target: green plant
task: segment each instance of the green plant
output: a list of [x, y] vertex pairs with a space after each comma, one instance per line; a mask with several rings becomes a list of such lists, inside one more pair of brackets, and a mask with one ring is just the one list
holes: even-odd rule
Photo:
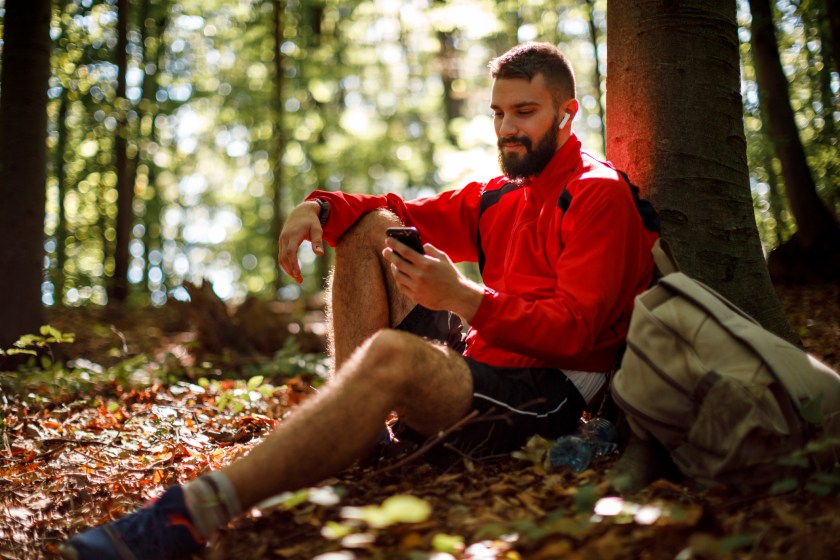
[[75, 333], [63, 333], [57, 329], [49, 325], [42, 325], [39, 330], [40, 334], [27, 334], [20, 337], [17, 341], [13, 343], [13, 347], [4, 350], [0, 347], [0, 356], [5, 355], [9, 356], [22, 354], [34, 356], [39, 356], [44, 350], [48, 353], [51, 360], [53, 357], [50, 344], [74, 343], [75, 339]]

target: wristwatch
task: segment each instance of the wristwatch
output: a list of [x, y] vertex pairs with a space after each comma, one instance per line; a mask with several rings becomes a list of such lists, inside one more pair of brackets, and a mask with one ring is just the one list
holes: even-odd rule
[[314, 201], [317, 202], [320, 208], [319, 213], [319, 221], [322, 228], [325, 227], [330, 213], [330, 206], [329, 202], [323, 199], [319, 198], [315, 198]]

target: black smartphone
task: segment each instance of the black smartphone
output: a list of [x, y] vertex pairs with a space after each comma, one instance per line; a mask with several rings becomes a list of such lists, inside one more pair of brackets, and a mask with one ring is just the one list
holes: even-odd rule
[[425, 254], [423, 248], [419, 233], [417, 229], [413, 227], [392, 227], [386, 229], [386, 235], [396, 239], [421, 254]]

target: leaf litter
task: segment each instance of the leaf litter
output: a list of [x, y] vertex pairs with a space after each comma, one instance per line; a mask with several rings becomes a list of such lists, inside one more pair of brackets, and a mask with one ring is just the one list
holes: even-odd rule
[[[834, 558], [840, 547], [840, 499], [830, 472], [806, 482], [831, 491], [809, 491], [801, 479], [784, 479], [773, 491], [747, 496], [697, 487], [689, 481], [659, 480], [634, 495], [622, 495], [611, 489], [604, 475], [617, 456], [598, 457], [584, 473], [548, 468], [528, 449], [516, 457], [486, 463], [467, 459], [443, 471], [421, 460], [361, 463], [314, 488], [273, 498], [236, 520], [214, 537], [203, 558], [316, 558], [320, 560], [349, 560], [366, 558], [449, 559], [659, 559]], [[12, 382], [4, 377], [0, 397], [0, 559], [54, 558], [57, 545], [82, 529], [112, 520], [137, 508], [171, 484], [182, 483], [243, 456], [312, 393], [324, 366], [317, 359], [299, 359], [292, 350], [262, 363], [230, 366], [230, 359], [206, 359], [192, 351], [189, 334], [147, 337], [149, 325], [160, 324], [152, 309], [115, 329], [74, 321], [73, 330], [100, 334], [74, 346], [75, 360], [66, 366], [51, 365]], [[837, 370], [840, 361], [840, 289], [836, 287], [779, 288], [780, 296], [807, 349]], [[107, 331], [121, 333], [129, 351], [101, 341]]]

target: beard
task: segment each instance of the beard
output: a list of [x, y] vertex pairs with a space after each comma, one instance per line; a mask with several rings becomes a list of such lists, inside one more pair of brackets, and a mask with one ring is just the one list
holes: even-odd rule
[[[537, 176], [549, 163], [557, 149], [558, 127], [559, 121], [555, 118], [549, 130], [537, 140], [536, 147], [532, 146], [531, 140], [525, 136], [511, 137], [500, 139], [497, 144], [499, 149], [498, 157], [500, 168], [507, 177], [514, 180], [522, 180]], [[514, 153], [504, 154], [503, 146], [509, 143], [519, 143], [525, 148], [525, 154], [521, 156]]]

